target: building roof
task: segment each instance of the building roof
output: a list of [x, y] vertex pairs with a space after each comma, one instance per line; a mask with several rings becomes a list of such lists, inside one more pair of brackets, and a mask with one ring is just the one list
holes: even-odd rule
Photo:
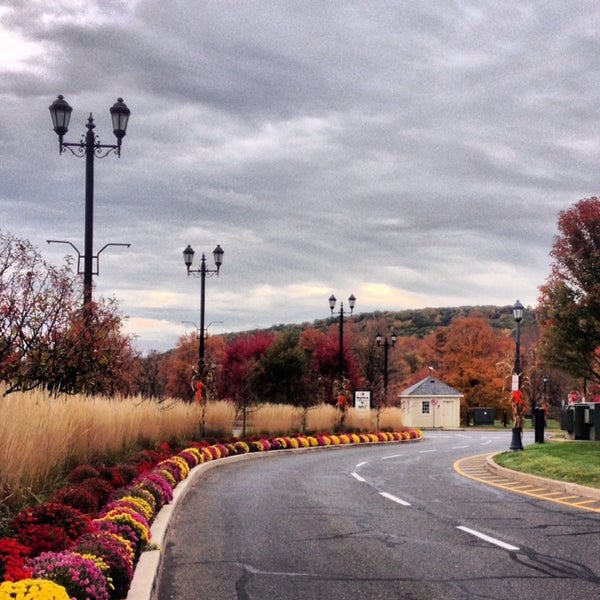
[[456, 397], [462, 397], [464, 394], [442, 382], [430, 376], [428, 376], [418, 382], [402, 391], [398, 396], [443, 396], [447, 397], [451, 396]]

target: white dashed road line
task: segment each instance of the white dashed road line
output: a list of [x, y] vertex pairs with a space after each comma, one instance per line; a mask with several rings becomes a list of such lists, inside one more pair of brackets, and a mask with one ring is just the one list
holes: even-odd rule
[[379, 492], [379, 494], [383, 497], [399, 504], [403, 506], [411, 506], [411, 504], [410, 503], [395, 496], [386, 492]]
[[512, 551], [517, 551], [520, 549], [518, 547], [508, 544], [497, 539], [477, 531], [464, 526], [457, 526], [457, 529], [461, 530], [465, 532], [478, 538], [507, 550]]

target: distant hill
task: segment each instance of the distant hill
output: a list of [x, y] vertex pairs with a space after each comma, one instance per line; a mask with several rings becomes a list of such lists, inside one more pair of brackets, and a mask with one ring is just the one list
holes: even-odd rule
[[[476, 313], [483, 314], [488, 320], [490, 326], [497, 329], [510, 330], [514, 329], [515, 325], [512, 313], [512, 305], [498, 306], [486, 305], [484, 306], [470, 306], [412, 309], [397, 311], [378, 311], [367, 313], [357, 313], [351, 318], [356, 322], [375, 320], [382, 320], [400, 337], [412, 337], [423, 338], [438, 328], [448, 326], [456, 317], [467, 317]], [[260, 331], [279, 332], [295, 329], [303, 330], [311, 328], [324, 330], [337, 321], [336, 317], [295, 324], [279, 324], [266, 328], [226, 334], [221, 334], [226, 338], [234, 338], [242, 334], [252, 334]], [[535, 321], [533, 311], [529, 310], [524, 314], [523, 326], [533, 325]]]

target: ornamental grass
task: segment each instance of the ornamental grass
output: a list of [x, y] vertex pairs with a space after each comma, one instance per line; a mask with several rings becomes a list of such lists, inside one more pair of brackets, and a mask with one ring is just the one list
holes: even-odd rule
[[[181, 402], [159, 402], [140, 398], [116, 399], [78, 395], [57, 398], [43, 391], [15, 392], [3, 397], [0, 390], [0, 502], [0, 510], [17, 510], [46, 491], [57, 487], [71, 465], [86, 464], [109, 457], [122, 457], [138, 449], [140, 444], [155, 445], [167, 439], [193, 439], [197, 433], [202, 411], [198, 405]], [[223, 431], [232, 431], [235, 408], [228, 407], [230, 421], [228, 430], [223, 424], [226, 412], [219, 403], [207, 408], [207, 423], [213, 422]], [[115, 477], [124, 473], [113, 473]], [[218, 413], [213, 420], [213, 412]]]
[[[95, 466], [86, 462], [77, 466], [65, 477], [66, 485], [52, 493], [50, 500], [21, 510], [10, 522], [11, 537], [0, 538], [0, 581], [0, 600], [118, 600], [125, 597], [133, 576], [135, 562], [151, 543], [151, 524], [162, 507], [172, 501], [174, 489], [189, 476], [191, 469], [205, 462], [242, 454], [283, 449], [289, 450], [321, 446], [384, 442], [415, 439], [423, 435], [417, 430], [406, 431], [355, 433], [340, 431], [334, 433], [261, 435], [244, 441], [233, 439], [190, 442], [182, 451], [172, 443], [157, 443], [154, 448], [137, 452], [129, 461], [118, 465]], [[339, 425], [340, 412], [330, 406], [335, 416]]]

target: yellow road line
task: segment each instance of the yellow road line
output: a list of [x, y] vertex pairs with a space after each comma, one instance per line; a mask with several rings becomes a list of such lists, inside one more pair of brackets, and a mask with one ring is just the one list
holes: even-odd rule
[[[557, 491], [551, 491], [547, 488], [534, 487], [533, 489], [526, 489], [530, 484], [521, 484], [500, 476], [496, 476], [489, 472], [489, 476], [479, 476], [482, 472], [481, 465], [481, 461], [485, 461], [487, 457], [492, 456], [493, 453], [486, 454], [469, 457], [457, 460], [453, 466], [456, 472], [463, 476], [479, 482], [512, 492], [518, 493], [539, 499], [556, 503], [593, 512], [600, 513], [600, 507], [587, 506], [590, 504], [600, 504], [599, 500], [584, 499], [574, 503], [573, 499], [581, 498], [583, 497], [574, 495], [567, 495], [563, 492]], [[473, 468], [469, 467], [469, 462], [473, 464]]]

